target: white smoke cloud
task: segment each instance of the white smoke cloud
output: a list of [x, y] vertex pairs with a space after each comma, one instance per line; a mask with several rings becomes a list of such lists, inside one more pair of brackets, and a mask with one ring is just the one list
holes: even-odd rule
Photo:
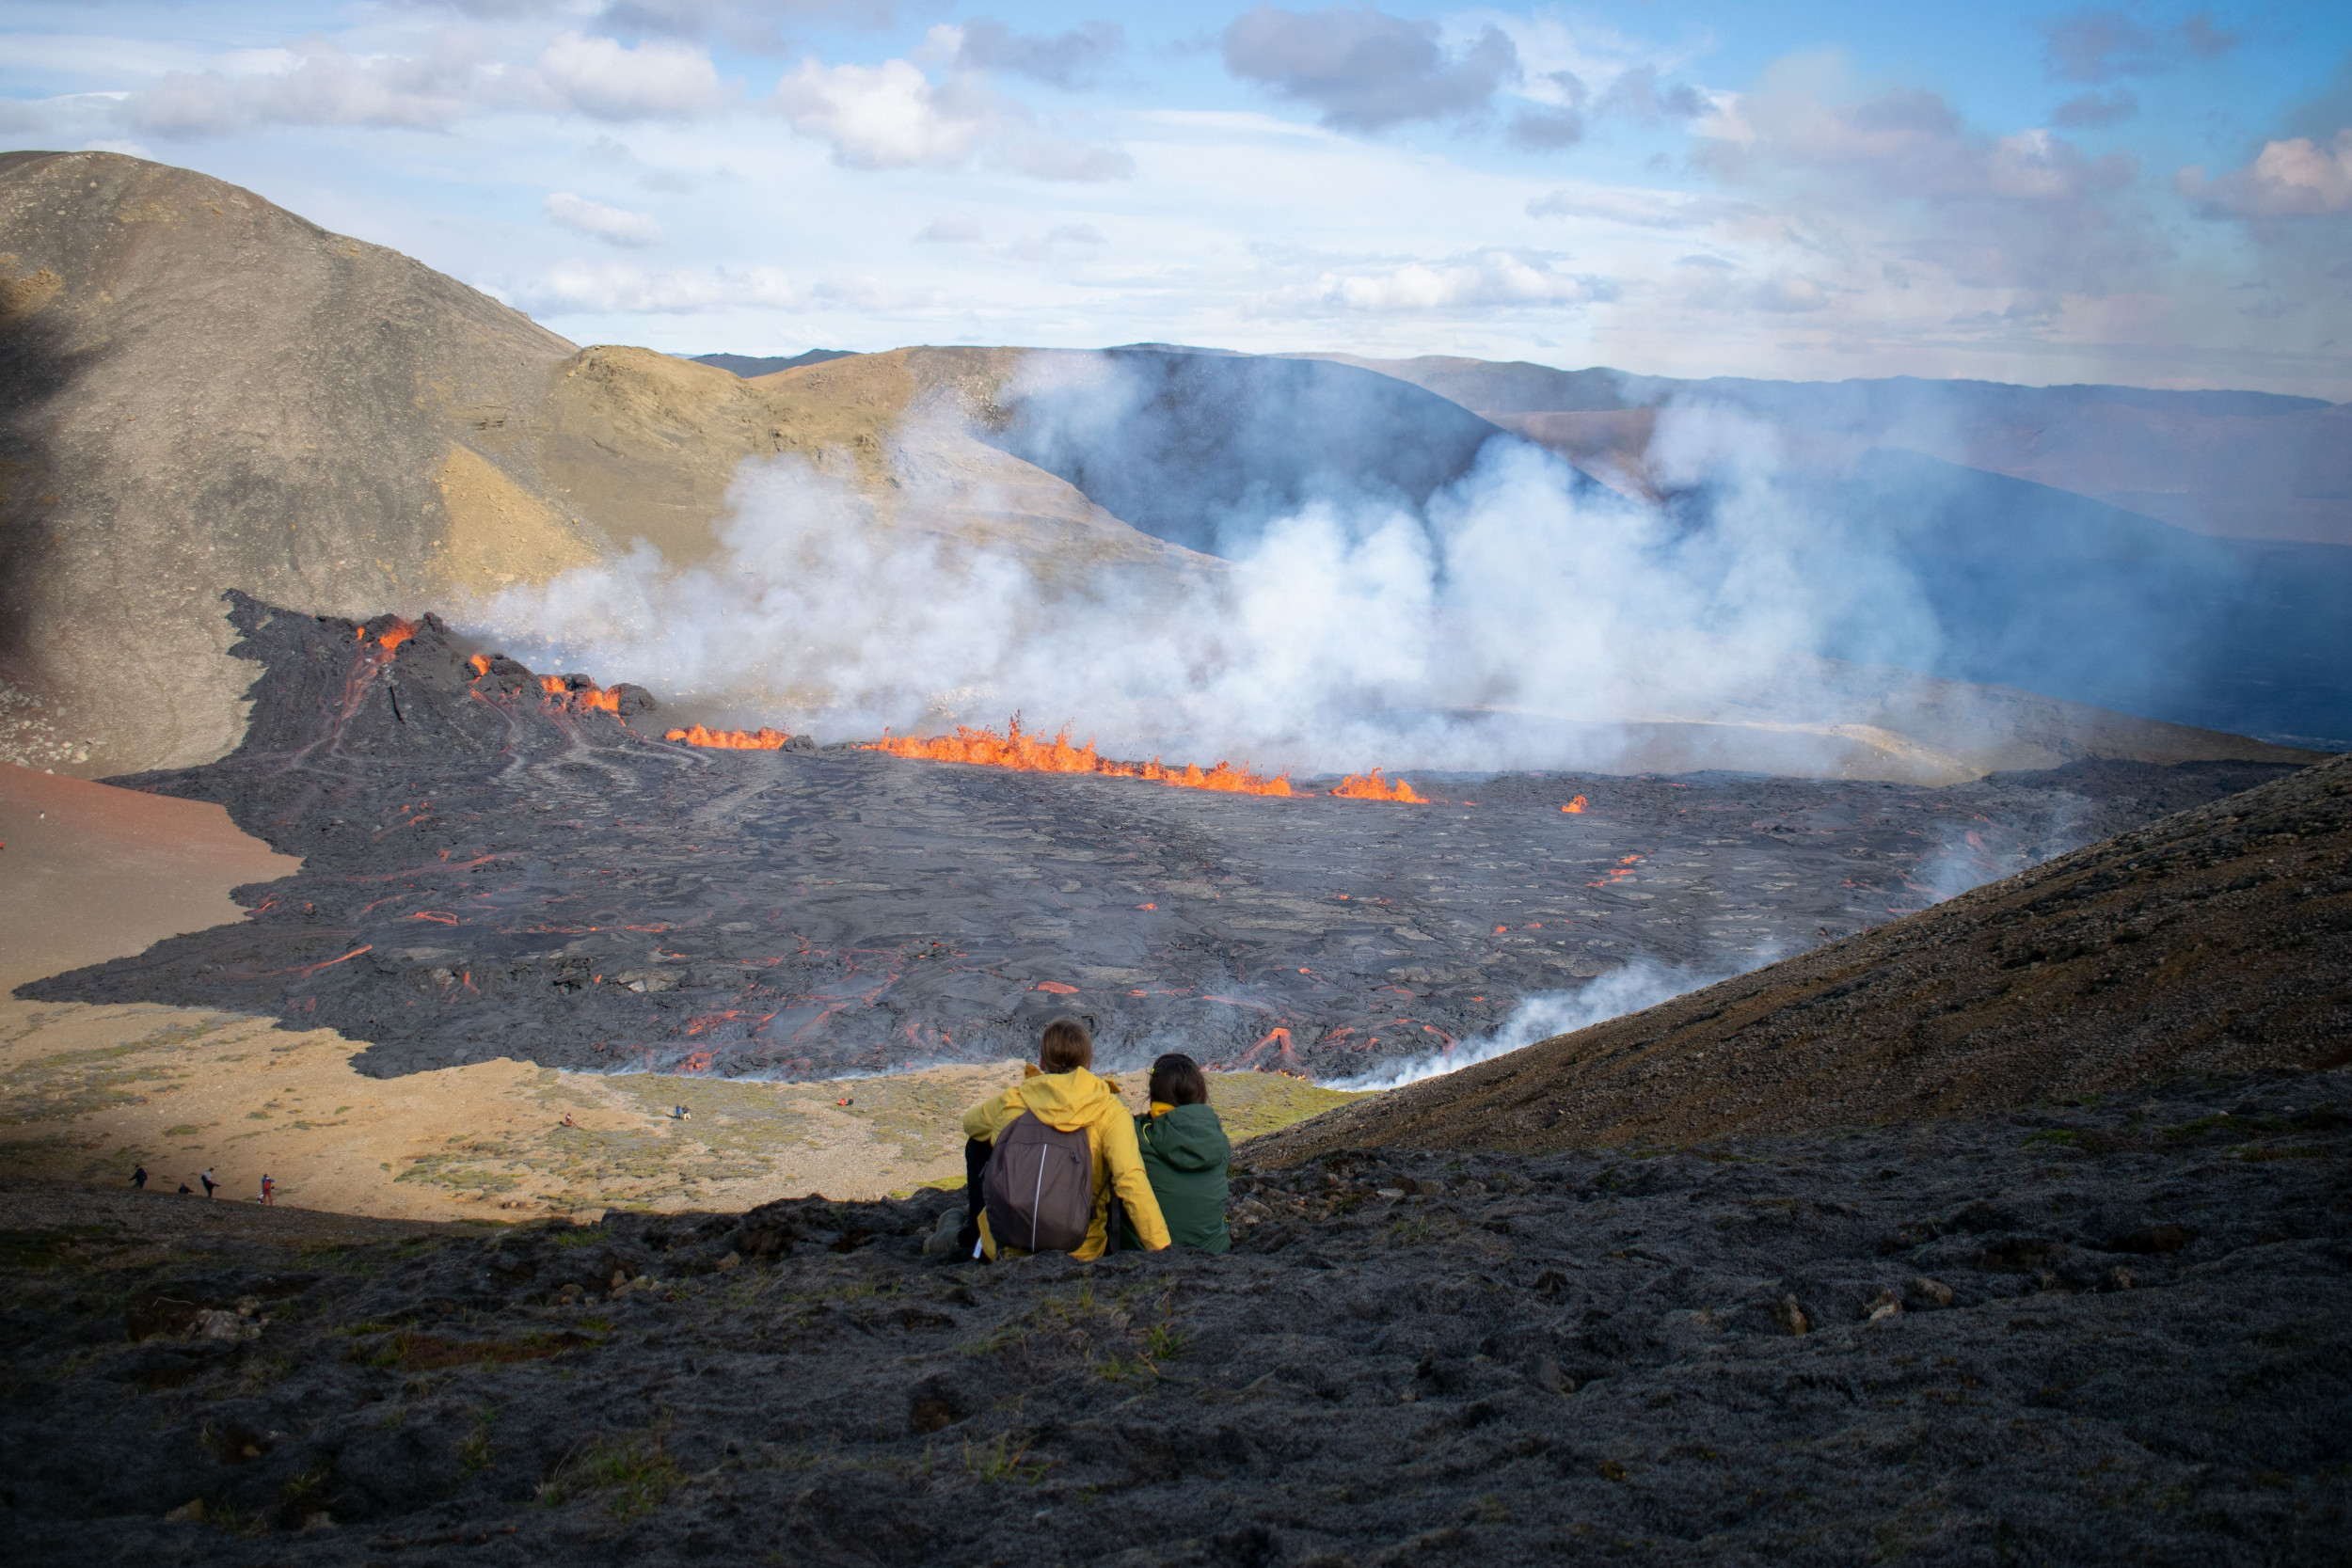
[[[1455, 1071], [1508, 1053], [1536, 1042], [1643, 1010], [1730, 976], [1728, 973], [1708, 973], [1666, 967], [1645, 958], [1614, 970], [1573, 990], [1538, 992], [1522, 999], [1502, 1026], [1489, 1035], [1464, 1039], [1446, 1050], [1388, 1064], [1360, 1076], [1328, 1082], [1327, 1087], [1357, 1091], [1390, 1089]], [[1769, 963], [1771, 954], [1756, 960]]]
[[[1311, 773], [1393, 768], [1608, 767], [1621, 755], [1620, 721], [1690, 721], [1696, 736], [1724, 718], [1765, 721], [1797, 755], [1817, 743], [1825, 765], [1838, 744], [1821, 734], [1851, 697], [1826, 689], [1810, 652], [1830, 630], [1888, 660], [1919, 668], [1934, 653], [1932, 624], [1899, 571], [1855, 555], [1836, 527], [1790, 504], [1764, 428], [1735, 415], [1692, 410], [1663, 420], [1653, 452], [1666, 480], [1705, 473], [1715, 520], [1704, 530], [1591, 485], [1541, 449], [1506, 437], [1490, 440], [1471, 470], [1417, 512], [1399, 499], [1329, 499], [1277, 510], [1222, 568], [1120, 566], [1075, 578], [1049, 546], [981, 545], [956, 521], [1023, 515], [1024, 502], [969, 488], [952, 498], [856, 483], [853, 466], [785, 457], [742, 466], [709, 562], [676, 571], [652, 548], [499, 594], [469, 618], [528, 660], [636, 680], [706, 716], [786, 725], [831, 741], [954, 721], [996, 724], [1017, 708], [1033, 727], [1073, 722], [1111, 756], [1240, 761]], [[1119, 406], [1113, 387], [1086, 404]]]

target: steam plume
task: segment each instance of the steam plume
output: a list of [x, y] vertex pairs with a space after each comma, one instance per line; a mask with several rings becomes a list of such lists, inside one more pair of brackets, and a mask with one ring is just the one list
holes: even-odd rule
[[[1707, 478], [1710, 504], [1702, 523], [1606, 491], [1536, 446], [1500, 436], [1426, 501], [1344, 488], [1218, 520], [1231, 565], [1049, 573], [1019, 548], [922, 525], [930, 500], [919, 496], [886, 510], [850, 480], [789, 456], [742, 465], [711, 562], [678, 571], [643, 541], [626, 558], [504, 593], [480, 609], [478, 625], [534, 662], [593, 662], [723, 717], [788, 724], [825, 740], [1025, 713], [1033, 726], [1073, 721], [1108, 754], [1233, 759], [1319, 773], [1382, 763], [1393, 768], [1610, 767], [1619, 752], [1608, 725], [1628, 719], [1752, 720], [1824, 726], [1851, 704], [1813, 652], [1830, 643], [1917, 669], [1934, 656], [1935, 626], [1901, 568], [1792, 502], [1777, 482], [1777, 453], [1766, 428], [1738, 415], [1696, 410], [1679, 419], [1660, 442], [1663, 466]], [[953, 498], [951, 517], [1016, 510], [980, 486]], [[964, 440], [948, 415], [909, 442]]]

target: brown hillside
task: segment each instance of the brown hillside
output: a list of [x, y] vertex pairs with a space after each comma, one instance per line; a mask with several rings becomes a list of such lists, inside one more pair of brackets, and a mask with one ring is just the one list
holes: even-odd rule
[[955, 356], [929, 377], [905, 373], [906, 351], [825, 380], [744, 382], [725, 371], [632, 347], [577, 348], [523, 315], [398, 253], [330, 233], [244, 190], [199, 174], [104, 152], [0, 154], [0, 759], [89, 777], [211, 760], [238, 743], [250, 670], [230, 660], [220, 591], [230, 586], [317, 613], [419, 612], [602, 558], [643, 536], [680, 565], [705, 557], [742, 460], [787, 451], [856, 469], [882, 524], [999, 544], [1048, 568], [1115, 560], [1150, 571], [1194, 572], [1203, 563], [1127, 528], [1062, 482], [940, 422], [904, 418], [917, 395], [995, 384]]
[[1247, 1146], [1249, 1164], [1287, 1166], [1330, 1149], [1386, 1146], [1545, 1151], [1600, 1146], [1654, 1145], [1983, 1113], [2042, 1100], [2134, 1091], [2174, 1074], [2339, 1066], [2352, 1060], [2352, 757], [2342, 757], [2104, 842], [1894, 923], [1656, 1006], [1329, 1114]]

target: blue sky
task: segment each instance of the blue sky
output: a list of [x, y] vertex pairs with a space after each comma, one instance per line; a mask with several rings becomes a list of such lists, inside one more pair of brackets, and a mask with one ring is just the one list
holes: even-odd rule
[[0, 141], [14, 147], [108, 147], [217, 174], [334, 229], [399, 248], [513, 303], [573, 340], [764, 354], [947, 341], [1089, 346], [1138, 341], [1606, 364], [1658, 373], [1830, 378], [1893, 373], [2275, 388], [2352, 401], [2352, 6], [1641, 5], [1612, 7], [894, 5], [888, 0], [391, 0], [342, 6], [13, 2], [0, 26]]

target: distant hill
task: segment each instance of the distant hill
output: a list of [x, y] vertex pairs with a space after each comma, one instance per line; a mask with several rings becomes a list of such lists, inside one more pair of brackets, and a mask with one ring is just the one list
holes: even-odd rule
[[746, 379], [853, 356], [853, 351], [841, 351], [818, 348], [795, 356], [760, 357], [723, 353], [717, 353], [694, 356], [691, 362], [714, 366]]
[[[1958, 680], [2004, 684], [2189, 725], [2244, 732], [2293, 745], [2352, 750], [2352, 405], [2244, 391], [2169, 391], [2098, 386], [2039, 388], [1973, 381], [1771, 382], [1730, 378], [1692, 381], [1451, 358], [1381, 361], [1325, 354], [1306, 357], [1373, 368], [1439, 394], [1564, 455], [1616, 489], [1664, 505], [1695, 526], [1745, 479], [1694, 480], [1674, 444], [1653, 448], [1660, 425], [1707, 409], [1746, 420], [1785, 504], [1842, 536], [1853, 554], [1883, 559], [1917, 586], [1938, 635], [1929, 672]], [[1883, 628], [1866, 613], [1839, 630], [1820, 652], [1870, 658]]]
[[2177, 1075], [2339, 1067], [2352, 1061], [2352, 757], [2342, 757], [2115, 837], [1884, 926], [1654, 1006], [1326, 1115], [1245, 1146], [1245, 1160], [1258, 1166], [1293, 1164], [1331, 1149], [1391, 1147], [1534, 1152], [1598, 1147], [1665, 1147], [1732, 1135], [1788, 1134], [1937, 1117], [1966, 1117], [2053, 1100], [2127, 1094]]
[[1248, 550], [1267, 519], [1313, 501], [1425, 504], [1436, 490], [1467, 475], [1488, 441], [1505, 432], [1450, 400], [1352, 366], [1140, 344], [1089, 355], [1032, 350], [1021, 376], [996, 394], [1004, 414], [990, 438], [1007, 451], [1064, 478], [1119, 516], [1164, 540], [1206, 552], [1234, 557]]
[[1652, 422], [1626, 415], [1693, 402], [1742, 409], [1789, 433], [1798, 454], [1818, 462], [1875, 445], [1899, 448], [2085, 496], [2213, 536], [2352, 545], [2352, 404], [2249, 391], [2168, 390], [2098, 385], [2037, 388], [1967, 380], [1935, 381], [1906, 377], [1820, 383], [1650, 377], [1605, 368], [1563, 371], [1540, 365], [1438, 356], [1383, 361], [1337, 353], [1302, 356], [1373, 368], [1430, 389], [1582, 462], [1613, 465], [1641, 483]]

